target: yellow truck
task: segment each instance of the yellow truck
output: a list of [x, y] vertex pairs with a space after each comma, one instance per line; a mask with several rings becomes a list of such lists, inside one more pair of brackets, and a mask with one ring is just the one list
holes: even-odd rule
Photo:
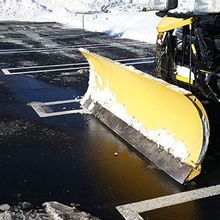
[[204, 100], [208, 102], [219, 102], [220, 98], [220, 15], [220, 4], [215, 0], [197, 0], [192, 11], [182, 13], [178, 8], [178, 0], [149, 0], [149, 8], [157, 11], [157, 15], [161, 17], [161, 22], [157, 25], [156, 60], [156, 67], [153, 75], [148, 74], [100, 56], [84, 49], [80, 50], [90, 64], [90, 76], [88, 89], [82, 100], [82, 105], [93, 113], [99, 119], [138, 151], [181, 184], [191, 180], [201, 172], [201, 164], [205, 156], [209, 142], [210, 130], [208, 117], [202, 104]]

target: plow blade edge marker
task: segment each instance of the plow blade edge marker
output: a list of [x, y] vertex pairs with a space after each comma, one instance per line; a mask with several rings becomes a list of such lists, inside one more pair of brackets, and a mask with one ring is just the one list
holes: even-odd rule
[[190, 92], [167, 83], [150, 75], [137, 70], [132, 67], [127, 67], [121, 64], [95, 54], [81, 48], [80, 50], [90, 64], [90, 76], [88, 89], [81, 102], [82, 106], [86, 108], [100, 120], [138, 151], [177, 181], [181, 183], [190, 180], [199, 174], [201, 169], [201, 163], [205, 155], [207, 149], [209, 136], [209, 122], [205, 111], [202, 105], [196, 97]]

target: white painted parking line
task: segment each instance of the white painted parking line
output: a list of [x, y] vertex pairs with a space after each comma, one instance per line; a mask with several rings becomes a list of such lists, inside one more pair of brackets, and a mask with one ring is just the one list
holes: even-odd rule
[[201, 199], [215, 196], [220, 195], [220, 184], [218, 185], [203, 188], [189, 191], [175, 194], [161, 197], [133, 203], [120, 206], [117, 206], [116, 208], [124, 218], [124, 219], [129, 220], [143, 220], [143, 218], [138, 214], [141, 213], [149, 211], [175, 205], [184, 203]]
[[[42, 37], [45, 37], [49, 39], [69, 39], [67, 38], [73, 39], [86, 37], [94, 35], [93, 33], [91, 34], [87, 34], [73, 35], [62, 33], [64, 35], [55, 35], [51, 36], [50, 37], [51, 33], [45, 34], [38, 32]], [[4, 35], [9, 33], [7, 32], [5, 33], [3, 32], [0, 33], [5, 36], [3, 37], [11, 40], [24, 40], [28, 39], [22, 36], [23, 37], [9, 37]]]
[[[29, 69], [44, 68], [48, 68], [53, 67], [51, 68], [58, 67], [69, 66], [84, 65], [89, 64], [86, 62], [82, 62], [84, 63], [78, 63], [62, 64], [51, 65], [37, 66], [33, 66], [23, 67], [7, 68], [7, 70], [16, 70]], [[122, 59], [115, 60], [119, 62], [128, 61], [144, 60], [153, 60], [156, 58], [154, 57], [141, 57], [139, 58], [140, 57], [136, 58]]]
[[48, 106], [49, 105], [54, 105], [65, 104], [69, 103], [80, 102], [81, 100], [81, 98], [74, 98], [76, 99], [66, 100], [58, 101], [44, 102], [43, 104]]
[[110, 45], [104, 44], [88, 44], [86, 45], [82, 45], [66, 46], [61, 47], [45, 48], [46, 47], [42, 48], [30, 48], [29, 50], [27, 49], [11, 49], [5, 50], [7, 49], [0, 50], [0, 54], [2, 55], [6, 54], [21, 53], [27, 53], [31, 52], [29, 53], [38, 52], [46, 52], [56, 50], [67, 50], [78, 49], [82, 47], [86, 48], [101, 47], [105, 47]]
[[47, 69], [42, 70], [26, 71], [16, 72], [12, 73], [10, 72], [6, 69], [2, 69], [2, 72], [6, 75], [16, 75], [27, 74], [40, 73], [55, 72], [64, 71], [77, 70], [84, 69], [88, 69], [88, 65], [87, 67], [79, 67], [67, 68], [55, 69], [51, 69], [47, 70]]
[[155, 57], [141, 57], [139, 58], [138, 56], [137, 58], [133, 58], [123, 59], [118, 59], [114, 61], [121, 62], [135, 61], [139, 60], [138, 61], [142, 60], [145, 61], [151, 61], [151, 60], [155, 61]]
[[83, 63], [79, 63], [63, 64], [50, 65], [38, 66], [32, 66], [22, 67], [8, 68], [6, 69], [10, 71], [11, 70], [19, 70], [28, 69], [32, 69], [47, 68], [62, 67], [68, 66], [72, 66], [85, 65], [89, 63], [84, 62]]
[[2, 72], [6, 75], [11, 75], [11, 72], [7, 69], [2, 69]]
[[[7, 49], [1, 50], [0, 51], [0, 55], [14, 54], [27, 53], [47, 52], [48, 52], [68, 50], [77, 50], [80, 48], [95, 49], [102, 48], [106, 48], [120, 46], [120, 44], [114, 43], [110, 45], [106, 44], [98, 44], [82, 45], [66, 46], [61, 47], [47, 48], [30, 48], [29, 50], [27, 49], [11, 49], [5, 50]], [[134, 46], [137, 44], [131, 43], [126, 44], [129, 46]], [[145, 43], [141, 43], [141, 45], [143, 44], [147, 44]]]
[[43, 118], [48, 117], [58, 116], [72, 114], [89, 114], [89, 112], [84, 109], [80, 108], [72, 109], [73, 110], [59, 111], [54, 111], [49, 107], [51, 106], [64, 104], [73, 103], [79, 103], [81, 99], [74, 99], [72, 100], [64, 100], [60, 101], [44, 102], [46, 103], [40, 102], [32, 102], [27, 104], [27, 105], [32, 107], [32, 108], [38, 115], [38, 116]]
[[153, 60], [149, 60], [147, 61], [142, 61], [132, 62], [128, 63], [130, 62], [124, 64], [128, 65], [135, 65], [146, 64], [150, 64], [156, 62]]
[[[67, 71], [85, 69], [89, 69], [89, 66], [87, 62], [83, 62], [85, 63], [79, 63], [65, 64], [51, 65], [26, 67], [22, 67], [12, 68], [2, 69], [2, 72], [6, 75], [15, 75], [28, 74], [43, 73], [52, 72]], [[154, 63], [155, 59], [155, 57], [141, 57], [143, 58], [139, 58], [119, 59], [114, 61], [120, 62], [126, 65], [134, 65], [147, 64]]]

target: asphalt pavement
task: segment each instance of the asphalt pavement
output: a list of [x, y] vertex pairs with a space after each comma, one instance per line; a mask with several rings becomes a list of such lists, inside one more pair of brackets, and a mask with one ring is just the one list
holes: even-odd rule
[[[31, 205], [24, 209], [41, 210], [42, 204], [46, 202], [55, 201], [70, 207], [74, 205], [80, 210], [102, 219], [111, 220], [126, 219], [115, 208], [122, 205], [179, 193], [180, 199], [183, 192], [205, 188], [220, 184], [220, 163], [219, 134], [219, 112], [217, 106], [207, 106], [207, 111], [214, 117], [210, 118], [212, 133], [210, 147], [203, 165], [202, 174], [191, 183], [181, 185], [173, 180], [149, 161], [136, 152], [126, 143], [91, 115], [83, 112], [78, 101], [83, 95], [87, 89], [89, 76], [88, 64], [77, 49], [84, 48], [112, 59], [117, 60], [127, 65], [133, 65], [138, 69], [148, 73], [154, 73], [154, 45], [120, 38], [102, 33], [96, 33], [67, 27], [57, 23], [5, 22], [0, 22], [0, 167], [0, 204], [8, 204], [15, 220], [20, 212], [15, 209], [25, 202]], [[207, 195], [205, 199], [193, 200], [179, 204], [139, 213], [143, 219], [185, 219], [219, 219], [220, 213], [220, 196]], [[66, 209], [61, 207], [64, 218], [68, 216]], [[6, 211], [0, 208], [0, 215]]]

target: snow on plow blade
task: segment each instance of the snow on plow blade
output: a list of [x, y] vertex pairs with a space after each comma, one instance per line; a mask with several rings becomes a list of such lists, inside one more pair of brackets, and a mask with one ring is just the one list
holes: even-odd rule
[[80, 50], [90, 64], [90, 76], [88, 89], [82, 100], [82, 106], [86, 108], [100, 120], [132, 146], [178, 182], [183, 183], [192, 179], [200, 173], [201, 163], [205, 155], [207, 149], [209, 136], [209, 125], [206, 113], [202, 105], [191, 92], [181, 89], [131, 67], [127, 67], [121, 64], [95, 54], [81, 48]]

